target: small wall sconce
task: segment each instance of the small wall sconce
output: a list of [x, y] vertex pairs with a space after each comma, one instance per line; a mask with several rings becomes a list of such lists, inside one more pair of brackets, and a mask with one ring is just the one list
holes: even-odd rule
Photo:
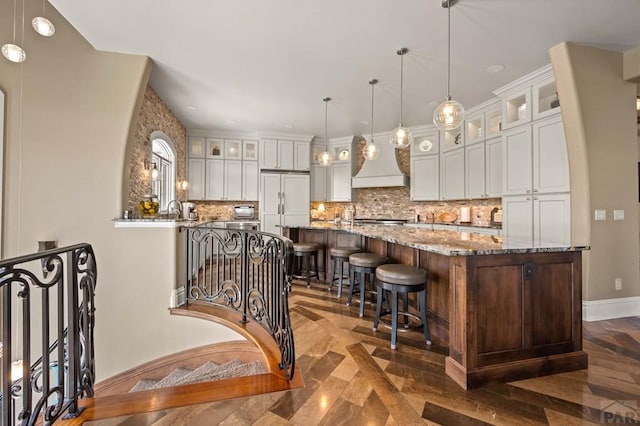
[[[159, 171], [157, 168], [156, 162], [154, 161], [155, 162], [151, 162], [151, 176], [152, 180], [157, 180], [159, 175]], [[150, 168], [150, 163], [148, 160], [144, 160], [144, 169], [148, 171]]]
[[189, 187], [189, 182], [187, 180], [183, 180], [182, 182], [181, 180], [180, 186], [183, 191], [188, 189]]

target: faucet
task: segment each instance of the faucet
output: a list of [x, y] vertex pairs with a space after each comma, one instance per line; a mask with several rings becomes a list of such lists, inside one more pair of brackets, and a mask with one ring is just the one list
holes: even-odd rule
[[[181, 203], [177, 200], [172, 200], [170, 201], [169, 201], [166, 208], [167, 214], [168, 215], [169, 215], [173, 212], [177, 211], [179, 220], [182, 216], [182, 210]], [[177, 209], [175, 206], [172, 211], [171, 209], [172, 204], [173, 205], [177, 206]]]

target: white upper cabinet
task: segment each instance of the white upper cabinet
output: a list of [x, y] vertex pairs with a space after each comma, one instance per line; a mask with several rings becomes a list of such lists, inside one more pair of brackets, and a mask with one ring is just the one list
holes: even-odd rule
[[243, 140], [243, 150], [242, 159], [245, 161], [258, 161], [258, 142], [254, 140]]
[[242, 159], [242, 150], [243, 148], [241, 140], [224, 140], [225, 151], [224, 156], [225, 159], [238, 160]]
[[206, 160], [206, 200], [224, 200], [224, 175], [225, 173], [223, 160]]
[[439, 188], [440, 177], [439, 174], [439, 155], [423, 155], [417, 156], [411, 158], [411, 172], [410, 186], [411, 200], [417, 201], [420, 200], [439, 200], [440, 193]]
[[258, 172], [258, 165], [256, 161], [242, 161], [242, 201], [258, 201], [258, 189], [259, 185]]
[[530, 122], [532, 118], [531, 88], [526, 88], [507, 95], [503, 100], [503, 111], [502, 109], [503, 122], [502, 129], [509, 129]]
[[413, 144], [411, 150], [411, 156], [424, 155], [428, 155], [437, 154], [439, 151], [439, 134], [438, 130], [434, 129], [426, 132], [415, 132]]
[[532, 86], [533, 108], [533, 120], [537, 120], [560, 112], [560, 107], [555, 80], [551, 77]]
[[279, 164], [278, 157], [279, 152], [278, 145], [279, 145], [277, 140], [267, 139], [263, 139], [261, 142], [261, 146], [259, 158], [260, 158], [260, 169], [277, 169]]
[[466, 198], [482, 198], [486, 197], [485, 184], [486, 172], [485, 149], [485, 143], [476, 143], [465, 148], [465, 190]]
[[445, 200], [460, 199], [464, 199], [465, 195], [465, 172], [464, 149], [458, 149], [442, 153], [441, 161], [441, 171], [440, 175], [441, 185], [441, 199]]
[[278, 164], [277, 169], [290, 170], [294, 169], [294, 142], [290, 140], [278, 140]]
[[[188, 200], [201, 200], [205, 199], [205, 160], [202, 158], [190, 158], [188, 161], [188, 183], [189, 181], [188, 196]], [[204, 155], [204, 150], [202, 150], [202, 155]]]
[[224, 159], [225, 148], [224, 139], [208, 138], [206, 140], [207, 149], [206, 154], [207, 159]]
[[243, 172], [242, 163], [240, 160], [227, 160], [224, 164], [224, 194], [223, 198], [226, 200], [242, 200], [242, 170]]
[[330, 171], [330, 177], [329, 179], [330, 183], [331, 197], [330, 201], [351, 201], [351, 165], [348, 163], [335, 163], [329, 167]]
[[189, 137], [189, 143], [188, 158], [204, 158], [206, 150], [206, 143], [204, 137]]
[[464, 126], [459, 126], [461, 127], [451, 130], [440, 131], [440, 139], [441, 151], [443, 152], [463, 147], [464, 145]]
[[546, 119], [535, 122], [532, 127], [533, 131], [533, 192], [545, 193], [570, 191], [570, 181], [568, 165], [568, 158], [562, 116], [558, 115]]
[[480, 111], [470, 115], [465, 119], [466, 133], [465, 131], [466, 140], [466, 144], [468, 145], [484, 141], [485, 137], [485, 116], [484, 112]]
[[311, 184], [311, 201], [318, 201], [322, 202], [327, 201], [327, 167], [315, 164], [311, 166], [310, 174]]
[[509, 130], [503, 132], [503, 166], [504, 168], [503, 195], [531, 194], [532, 190], [532, 137], [531, 126], [523, 126]]
[[310, 170], [310, 148], [309, 143], [302, 141], [294, 141], [294, 170]]
[[261, 139], [260, 144], [259, 156], [260, 169], [285, 170], [296, 170], [305, 171], [309, 170], [310, 160], [309, 143], [305, 141], [301, 141], [268, 139]]
[[502, 129], [502, 109], [499, 103], [497, 105], [488, 109], [485, 113], [485, 135], [486, 139], [494, 138], [495, 137], [500, 136]]
[[485, 180], [485, 197], [501, 197], [503, 193], [503, 175], [504, 171], [503, 166], [503, 146], [501, 137], [486, 140], [485, 151], [485, 171], [486, 175]]

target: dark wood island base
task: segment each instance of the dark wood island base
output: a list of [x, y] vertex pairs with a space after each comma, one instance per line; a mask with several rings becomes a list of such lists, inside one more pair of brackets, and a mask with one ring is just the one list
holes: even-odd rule
[[[470, 242], [461, 244], [461, 236], [458, 232], [404, 230], [400, 227], [364, 226], [343, 229], [330, 226], [285, 227], [285, 235], [297, 242], [317, 242], [325, 245], [320, 266], [328, 265], [328, 252], [331, 247], [339, 245], [358, 245], [367, 251], [386, 255], [393, 263], [402, 263], [423, 268], [427, 273], [427, 308], [431, 332], [438, 342], [449, 347], [449, 354], [445, 362], [445, 373], [464, 389], [472, 389], [494, 382], [505, 382], [588, 368], [587, 354], [582, 351], [581, 284], [581, 248], [504, 249], [501, 240], [479, 235]], [[443, 239], [450, 239], [450, 246], [443, 248]]]

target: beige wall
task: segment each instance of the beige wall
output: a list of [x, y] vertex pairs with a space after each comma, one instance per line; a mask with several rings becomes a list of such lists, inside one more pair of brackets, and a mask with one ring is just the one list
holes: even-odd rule
[[[38, 239], [57, 239], [61, 246], [82, 242], [91, 243], [95, 250], [98, 266], [96, 349], [98, 380], [142, 362], [168, 353], [209, 342], [227, 340], [239, 337], [227, 328], [193, 319], [170, 317], [167, 311], [170, 291], [174, 284], [175, 231], [115, 229], [111, 220], [119, 215], [127, 195], [123, 190], [123, 171], [128, 164], [127, 140], [133, 136], [132, 117], [137, 117], [151, 64], [145, 57], [97, 52], [51, 7], [47, 13], [58, 29], [54, 37], [44, 38], [36, 34], [28, 23], [40, 10], [41, 5], [27, 2], [25, 15], [28, 19], [24, 41], [19, 41], [25, 48], [29, 59], [20, 66], [0, 58], [0, 90], [5, 91], [7, 102], [3, 215], [3, 255], [9, 257], [36, 251]], [[12, 40], [11, 0], [0, 0], [0, 41]]]
[[[569, 157], [571, 180], [572, 226], [572, 241], [576, 244], [589, 244], [591, 248], [584, 258], [583, 297], [587, 301], [640, 295], [638, 200], [638, 147], [636, 133], [635, 84], [623, 80], [623, 54], [570, 43], [563, 43], [549, 50], [562, 107]], [[607, 209], [607, 221], [594, 221], [594, 209]], [[613, 209], [625, 210], [625, 221], [613, 221]], [[623, 278], [623, 291], [614, 291], [614, 278]]]

